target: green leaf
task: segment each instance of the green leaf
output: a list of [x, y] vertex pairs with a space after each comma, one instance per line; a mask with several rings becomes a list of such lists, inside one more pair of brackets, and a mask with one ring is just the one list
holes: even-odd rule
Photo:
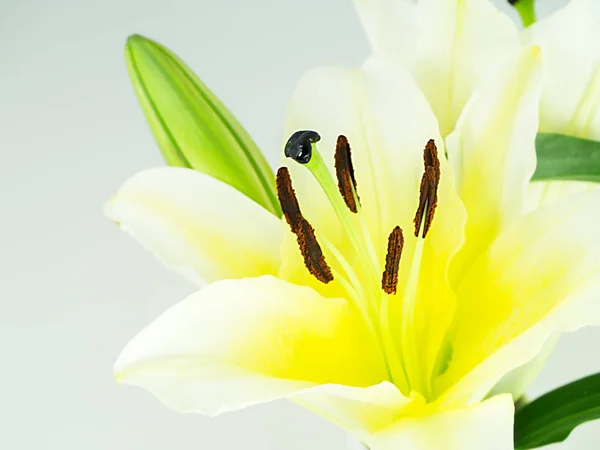
[[582, 139], [564, 135], [539, 133], [536, 139], [537, 167], [531, 181], [547, 181], [566, 180], [592, 182], [600, 182], [600, 142]]
[[282, 216], [275, 189], [275, 179], [274, 174], [260, 150], [233, 115], [192, 71], [173, 53], [162, 45], [138, 35], [128, 37], [126, 48], [126, 59], [130, 77], [145, 115], [164, 158], [168, 165], [189, 168], [205, 173], [232, 186], [274, 214]]
[[559, 388], [546, 394], [525, 406], [515, 414], [515, 449], [526, 449], [535, 448], [553, 443], [564, 441], [575, 428], [582, 423], [600, 418], [600, 373], [579, 380]]

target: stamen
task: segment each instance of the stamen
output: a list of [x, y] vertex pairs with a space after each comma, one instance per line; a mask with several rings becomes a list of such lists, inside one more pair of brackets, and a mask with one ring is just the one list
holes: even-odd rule
[[310, 130], [302, 130], [294, 133], [288, 140], [285, 146], [284, 151], [285, 156], [293, 159], [300, 164], [306, 164], [311, 160], [312, 154], [312, 145], [320, 140], [320, 136], [317, 132]]
[[[312, 147], [311, 154], [311, 158], [308, 163], [302, 163], [310, 171], [321, 187], [329, 200], [337, 216], [344, 228], [352, 245], [363, 262], [366, 262], [365, 270], [373, 277], [374, 286], [378, 289], [379, 283], [379, 270], [375, 269], [378, 264], [377, 262], [364, 246], [364, 238], [354, 223], [353, 218], [343, 200], [339, 194], [336, 184], [320, 153], [317, 148], [315, 137], [319, 136], [317, 132], [303, 131], [294, 133], [289, 140], [285, 150], [287, 155], [292, 158], [300, 153], [306, 156], [307, 150], [303, 147], [310, 142]], [[298, 145], [302, 146], [302, 150], [298, 150]], [[299, 135], [299, 133], [304, 133], [304, 135]]]
[[385, 269], [382, 276], [382, 288], [385, 293], [390, 294], [396, 294], [398, 280], [399, 264], [404, 243], [404, 239], [402, 229], [397, 225], [390, 234], [388, 240]]
[[279, 200], [284, 216], [292, 231], [295, 233], [302, 218], [302, 216], [295, 192], [293, 188], [289, 171], [287, 167], [280, 167], [277, 172], [276, 181], [277, 191]]
[[357, 203], [359, 203], [359, 198], [357, 192], [357, 186], [351, 156], [351, 148], [346, 137], [342, 135], [340, 135], [337, 140], [335, 155], [335, 166], [339, 190], [348, 208], [352, 213], [357, 213]]
[[[355, 291], [350, 297], [379, 342], [390, 380], [395, 381], [397, 376], [404, 392], [409, 392], [404, 370], [396, 352], [395, 342], [389, 329], [387, 308], [380, 310], [381, 296], [385, 297], [383, 303], [387, 305], [388, 296], [379, 290], [381, 285], [381, 266], [360, 213], [355, 216], [351, 212], [357, 212], [360, 207], [350, 154], [350, 147], [343, 135], [338, 140], [335, 162], [339, 185], [337, 186], [317, 147], [319, 136], [316, 132], [302, 131], [294, 133], [286, 145], [285, 152], [287, 156], [304, 165], [314, 177], [327, 197], [344, 230], [358, 264], [359, 273], [340, 254], [337, 258], [354, 286], [348, 286], [348, 290]], [[322, 281], [339, 274], [320, 261], [320, 247], [313, 245], [312, 251], [302, 250], [306, 265], [313, 275]], [[312, 227], [304, 229], [303, 220], [299, 220], [297, 229], [302, 228], [297, 233], [301, 248], [306, 241], [310, 244]], [[398, 265], [395, 270], [392, 261], [390, 272], [392, 278], [397, 277]], [[385, 325], [379, 320], [382, 314], [386, 318]], [[345, 282], [343, 275], [339, 277], [341, 286]], [[354, 199], [354, 208], [349, 203], [349, 199]], [[332, 245], [325, 240], [326, 249]]]
[[331, 269], [326, 262], [320, 246], [314, 233], [314, 229], [306, 219], [302, 218], [296, 231], [297, 239], [306, 267], [313, 276], [326, 285], [334, 279], [332, 273]]
[[307, 220], [303, 217], [293, 188], [289, 171], [285, 166], [278, 169], [276, 180], [278, 196], [284, 216], [292, 231], [296, 236], [305, 265], [311, 274], [320, 281], [326, 284], [333, 280], [333, 277], [331, 269], [326, 262], [320, 246], [316, 238], [313, 228]]
[[[377, 292], [380, 287], [381, 270], [377, 258], [373, 249], [367, 247], [364, 234], [357, 226], [357, 222], [360, 222], [360, 217], [354, 217], [339, 194], [338, 188], [317, 147], [316, 140], [319, 135], [315, 132], [304, 131], [294, 133], [286, 146], [286, 155], [292, 158], [298, 155], [297, 147], [300, 143], [305, 146], [310, 141], [312, 148], [310, 161], [304, 165], [314, 177], [327, 197], [347, 236], [350, 243], [357, 255], [360, 263], [366, 271], [368, 283], [372, 286], [372, 292]], [[370, 295], [365, 301], [369, 301], [371, 309], [378, 313], [379, 307], [376, 296]], [[306, 154], [305, 148], [299, 153]], [[305, 139], [301, 139], [303, 135]]]
[[[415, 235], [417, 238], [422, 227], [422, 237], [425, 238], [433, 220], [435, 209], [437, 205], [437, 190], [440, 179], [440, 165], [437, 152], [437, 148], [433, 139], [428, 141], [424, 151], [424, 173], [421, 181], [419, 205], [414, 219], [415, 231]], [[421, 227], [424, 218], [424, 226]]]

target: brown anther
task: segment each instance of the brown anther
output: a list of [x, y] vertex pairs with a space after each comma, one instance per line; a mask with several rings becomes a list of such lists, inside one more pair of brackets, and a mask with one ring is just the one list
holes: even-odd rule
[[337, 140], [335, 155], [335, 166], [339, 190], [347, 206], [352, 213], [357, 213], [357, 201], [359, 201], [357, 190], [357, 186], [351, 156], [351, 148], [346, 137], [342, 135], [340, 135]]
[[290, 174], [286, 167], [280, 167], [277, 173], [276, 182], [279, 201], [286, 220], [290, 227], [292, 232], [296, 234], [297, 240], [305, 265], [311, 274], [320, 281], [326, 284], [333, 280], [333, 277], [331, 269], [326, 262], [320, 246], [316, 238], [314, 230], [310, 224], [302, 215], [296, 195], [292, 185]]
[[402, 229], [398, 226], [396, 226], [389, 235], [386, 259], [385, 269], [382, 275], [382, 288], [385, 293], [390, 294], [395, 294], [397, 289], [399, 265], [404, 243], [404, 239]]
[[435, 209], [437, 205], [437, 190], [440, 179], [440, 163], [438, 157], [437, 148], [433, 139], [428, 141], [423, 156], [424, 160], [424, 171], [421, 182], [419, 204], [414, 220], [415, 230], [415, 236], [418, 237], [423, 219], [424, 221], [422, 237], [425, 238], [433, 220]]
[[334, 279], [331, 269], [326, 262], [320, 246], [316, 238], [313, 228], [308, 221], [302, 218], [296, 231], [297, 239], [304, 261], [305, 265], [311, 274], [320, 281], [326, 284]]
[[293, 188], [289, 171], [287, 167], [280, 167], [277, 172], [276, 181], [277, 191], [280, 204], [285, 218], [291, 229], [295, 233], [299, 223], [303, 219], [295, 192]]

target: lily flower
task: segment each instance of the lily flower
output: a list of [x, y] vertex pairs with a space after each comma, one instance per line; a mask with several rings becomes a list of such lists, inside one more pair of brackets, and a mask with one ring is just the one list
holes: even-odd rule
[[[600, 40], [600, 2], [593, 0], [573, 0], [549, 16], [524, 29], [519, 29], [516, 23], [487, 0], [353, 0], [374, 52], [396, 60], [406, 67], [414, 77], [427, 98], [439, 122], [442, 136], [446, 137], [454, 130], [465, 106], [478, 86], [501, 68], [510, 57], [527, 46], [536, 45], [541, 48], [544, 67], [539, 114], [539, 133], [556, 133], [593, 140], [600, 140], [600, 48], [597, 44]], [[532, 210], [574, 193], [596, 188], [595, 184], [571, 181], [533, 182], [527, 186], [526, 210]], [[556, 335], [534, 361], [506, 377], [496, 389], [500, 392], [512, 392], [516, 399], [522, 396], [542, 369], [557, 340]]]
[[450, 137], [446, 140], [428, 100], [403, 66], [381, 54], [371, 58], [359, 69], [328, 67], [311, 72], [299, 83], [289, 107], [284, 165], [277, 171], [277, 190], [284, 216], [281, 220], [228, 185], [206, 175], [183, 168], [160, 168], [142, 172], [126, 182], [106, 207], [106, 214], [167, 264], [204, 287], [174, 306], [132, 339], [115, 363], [115, 376], [120, 383], [142, 386], [173, 410], [214, 415], [285, 397], [343, 426], [373, 450], [513, 449], [514, 404], [511, 394], [487, 395], [502, 377], [536, 357], [551, 334], [600, 323], [600, 305], [596, 300], [600, 282], [600, 240], [596, 236], [600, 213], [600, 191], [583, 192], [525, 214], [526, 189], [536, 164], [534, 143], [538, 125], [538, 105], [542, 87], [540, 48], [533, 46], [521, 51], [474, 92]]

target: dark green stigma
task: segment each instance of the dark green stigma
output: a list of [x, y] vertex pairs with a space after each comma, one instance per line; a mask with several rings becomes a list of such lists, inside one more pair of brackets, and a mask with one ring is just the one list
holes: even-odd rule
[[312, 154], [312, 144], [318, 142], [321, 138], [319, 134], [315, 131], [309, 130], [302, 130], [296, 132], [290, 137], [285, 146], [284, 153], [286, 157], [289, 157], [301, 164], [306, 164], [311, 160]]

